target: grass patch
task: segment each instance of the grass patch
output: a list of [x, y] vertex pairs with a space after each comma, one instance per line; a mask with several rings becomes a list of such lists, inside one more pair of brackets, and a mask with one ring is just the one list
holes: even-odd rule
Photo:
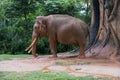
[[5, 60], [10, 60], [16, 58], [24, 58], [31, 57], [31, 55], [27, 55], [23, 54], [15, 55], [5, 54], [1, 54], [0, 57], [0, 61]]
[[0, 72], [0, 80], [111, 80], [107, 78], [98, 77], [88, 76], [80, 77], [79, 75], [79, 77], [67, 74], [68, 73], [62, 72], [61, 73], [55, 72], [19, 72], [21, 73], [13, 72]]
[[85, 61], [85, 62], [73, 61], [56, 61], [55, 64], [58, 65], [66, 66], [67, 65], [87, 65], [91, 64], [91, 62]]

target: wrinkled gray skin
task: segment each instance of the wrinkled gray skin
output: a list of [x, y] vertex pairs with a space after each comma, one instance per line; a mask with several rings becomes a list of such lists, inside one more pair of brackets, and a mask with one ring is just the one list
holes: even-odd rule
[[[50, 15], [48, 16], [38, 16], [34, 25], [33, 30], [32, 39], [33, 41], [36, 37], [37, 39], [37, 40], [43, 36], [46, 36], [48, 39], [49, 40], [51, 53], [53, 54], [53, 57], [57, 57], [57, 53], [56, 52], [58, 43], [69, 44], [73, 44], [79, 46], [80, 50], [80, 53], [78, 57], [83, 57], [85, 56], [84, 51], [86, 43], [86, 39], [89, 34], [89, 32], [88, 25], [84, 22], [79, 19], [66, 15]], [[37, 57], [36, 50], [36, 45], [37, 41], [35, 41], [35, 42], [32, 46], [32, 53], [34, 57]]]

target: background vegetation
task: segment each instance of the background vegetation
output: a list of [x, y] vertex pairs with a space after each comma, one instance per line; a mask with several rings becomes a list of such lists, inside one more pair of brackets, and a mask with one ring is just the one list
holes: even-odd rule
[[[26, 53], [24, 50], [31, 42], [32, 27], [36, 18], [36, 16], [40, 16], [38, 15], [45, 16], [51, 14], [66, 14], [79, 18], [83, 20], [87, 23], [90, 24], [90, 19], [91, 13], [90, 8], [90, 4], [89, 0], [1, 0], [0, 3], [0, 54], [13, 54]], [[49, 53], [50, 51], [49, 47], [49, 43], [47, 39], [44, 36], [43, 38], [39, 40], [37, 48], [38, 53]], [[74, 46], [62, 45], [61, 43], [58, 48], [58, 52], [61, 52], [70, 50], [74, 48]]]

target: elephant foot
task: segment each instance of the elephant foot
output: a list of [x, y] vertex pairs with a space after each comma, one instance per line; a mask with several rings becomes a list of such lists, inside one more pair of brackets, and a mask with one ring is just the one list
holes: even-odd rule
[[34, 58], [38, 58], [38, 54], [34, 54], [33, 56]]
[[56, 58], [58, 57], [57, 54], [52, 54], [54, 55], [51, 57]]
[[54, 55], [50, 56], [50, 58], [56, 59], [58, 56], [57, 55]]
[[83, 59], [87, 58], [84, 56], [86, 55], [79, 55], [78, 58]]

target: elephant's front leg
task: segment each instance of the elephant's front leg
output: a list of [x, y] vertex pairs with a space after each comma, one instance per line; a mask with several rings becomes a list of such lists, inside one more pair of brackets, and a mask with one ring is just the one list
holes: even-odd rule
[[56, 54], [57, 50], [57, 43], [54, 41], [50, 40], [50, 49], [53, 56], [53, 58], [57, 58], [57, 52]]

